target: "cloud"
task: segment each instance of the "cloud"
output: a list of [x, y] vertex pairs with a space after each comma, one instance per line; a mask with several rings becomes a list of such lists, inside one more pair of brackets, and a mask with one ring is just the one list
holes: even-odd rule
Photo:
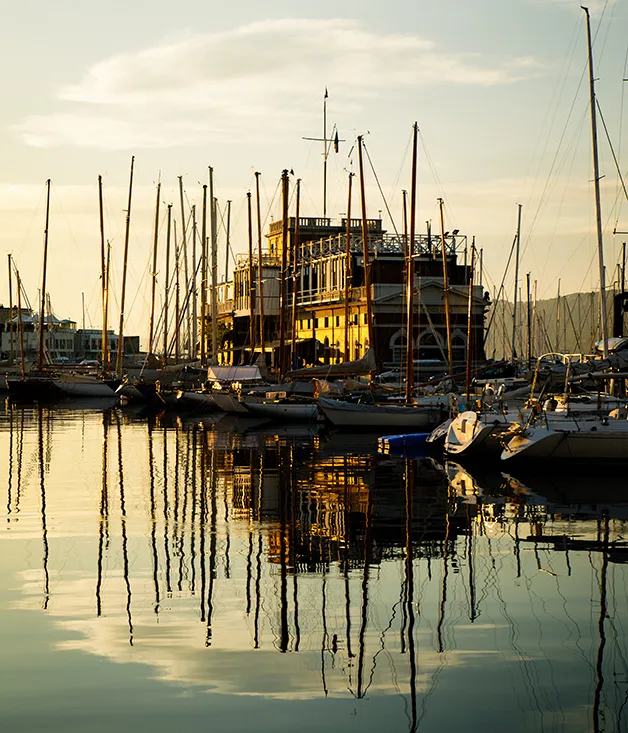
[[485, 87], [512, 83], [539, 73], [540, 65], [534, 58], [500, 60], [441, 48], [432, 42], [413, 33], [382, 33], [365, 29], [358, 21], [343, 19], [314, 20], [286, 19], [256, 22], [224, 32], [188, 35], [177, 41], [107, 58], [88, 68], [78, 82], [60, 89], [58, 97], [62, 103], [71, 104], [78, 111], [28, 117], [14, 128], [27, 144], [37, 146], [67, 145], [118, 148], [192, 145], [227, 131], [236, 139], [256, 124], [272, 129], [287, 129], [311, 106], [311, 98], [328, 86], [345, 107], [361, 105], [383, 94], [389, 95], [432, 84], [450, 84]]

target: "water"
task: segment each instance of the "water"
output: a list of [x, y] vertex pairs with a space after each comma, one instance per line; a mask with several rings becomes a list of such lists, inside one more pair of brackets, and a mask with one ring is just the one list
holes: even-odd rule
[[278, 429], [230, 419], [144, 417], [123, 411], [7, 407], [0, 414], [0, 471], [6, 492], [0, 517], [0, 728], [9, 731], [297, 731], [628, 731], [628, 653], [625, 630], [628, 619], [628, 499], [622, 474], [554, 476], [534, 472], [517, 477], [425, 459], [382, 456], [376, 454], [376, 436], [319, 435], [309, 428]]

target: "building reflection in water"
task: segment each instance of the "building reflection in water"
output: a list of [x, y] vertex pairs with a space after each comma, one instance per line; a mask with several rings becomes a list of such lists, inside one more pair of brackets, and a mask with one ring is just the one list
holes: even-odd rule
[[[372, 694], [402, 696], [408, 731], [418, 730], [444, 675], [468, 667], [472, 675], [495, 654], [518, 690], [520, 708], [531, 721], [558, 714], [568, 693], [560, 688], [560, 670], [579, 659], [582, 689], [591, 690], [589, 720], [594, 731], [623, 716], [623, 691], [611, 682], [618, 659], [627, 658], [622, 617], [627, 603], [613, 594], [625, 582], [627, 501], [619, 502], [611, 485], [606, 496], [584, 477], [526, 477], [480, 472], [427, 459], [382, 457], [346, 438], [241, 429], [224, 431], [219, 424], [176, 421], [170, 425], [160, 417], [135, 422], [118, 410], [83, 418], [84, 449], [71, 466], [66, 461], [78, 424], [42, 407], [32, 411], [14, 408], [5, 414], [1, 433], [9, 454], [5, 537], [36, 531], [31, 518], [19, 519], [34, 505], [37, 485], [41, 549], [39, 605], [84, 634], [74, 647], [121, 660], [151, 664], [162, 678], [253, 694], [347, 696], [358, 700]], [[94, 553], [80, 557], [81, 570], [65, 578], [60, 557], [53, 552], [68, 537], [83, 537]], [[588, 594], [593, 582], [597, 596], [586, 613], [574, 606]], [[91, 578], [91, 599], [80, 600], [84, 577]], [[67, 473], [89, 474], [82, 485]], [[287, 658], [285, 663], [268, 659], [275, 651]], [[216, 668], [199, 652], [216, 655]], [[33, 597], [33, 587], [26, 583], [24, 596]], [[93, 537], [84, 517], [93, 517]], [[255, 654], [265, 655], [260, 671]], [[551, 640], [552, 633], [562, 637], [557, 646]], [[570, 485], [579, 500], [570, 501]], [[305, 658], [305, 667], [289, 660]], [[527, 601], [531, 616], [521, 611]]]

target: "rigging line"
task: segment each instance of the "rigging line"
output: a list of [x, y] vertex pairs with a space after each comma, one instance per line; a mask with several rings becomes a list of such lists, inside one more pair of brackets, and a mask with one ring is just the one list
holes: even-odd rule
[[[623, 127], [623, 118], [626, 81], [628, 70], [628, 44], [627, 42], [622, 78], [620, 101], [619, 123], [618, 130], [619, 128], [618, 143], [618, 158], [621, 158], [622, 143], [623, 139], [622, 133]], [[618, 210], [616, 224], [619, 218], [619, 212]], [[619, 198], [617, 191], [616, 198]]]
[[[504, 288], [505, 281], [510, 265], [511, 260], [514, 253], [517, 240], [517, 236], [515, 235], [504, 273], [497, 296], [495, 300], [495, 305], [499, 300]], [[486, 334], [490, 333], [491, 326], [493, 322], [497, 310], [496, 306], [492, 311], [490, 320], [488, 325], [486, 329]]]
[[392, 224], [394, 230], [397, 237], [399, 237], [399, 233], [398, 231], [387, 201], [383, 191], [372, 161], [367, 147], [363, 141], [363, 147], [365, 151], [381, 196], [385, 206], [387, 212]]
[[626, 198], [628, 201], [628, 191], [626, 187], [614, 148], [610, 136], [600, 105], [599, 101], [596, 97], [596, 103], [597, 107], [611, 152], [623, 191]]

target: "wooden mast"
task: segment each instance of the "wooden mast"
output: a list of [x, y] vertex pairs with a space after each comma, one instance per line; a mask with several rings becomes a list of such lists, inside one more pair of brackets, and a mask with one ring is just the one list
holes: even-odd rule
[[102, 317], [102, 362], [103, 368], [107, 368], [109, 357], [107, 326], [107, 306], [108, 294], [107, 292], [106, 253], [104, 227], [104, 222], [102, 184], [102, 176], [98, 175], [99, 202], [100, 233], [101, 245], [101, 271], [102, 293], [101, 297]]
[[169, 271], [170, 259], [170, 238], [171, 230], [172, 204], [168, 204], [167, 209], [167, 226], [166, 249], [165, 278], [164, 303], [163, 350], [164, 365], [167, 365], [168, 355], [168, 318], [169, 296], [169, 283], [170, 275]]
[[153, 251], [151, 293], [151, 305], [149, 331], [149, 354], [153, 354], [154, 336], [154, 318], [156, 290], [157, 268], [158, 237], [160, 197], [161, 189], [161, 183], [158, 181], [157, 188], [155, 213], [154, 228]]
[[180, 312], [180, 250], [178, 245], [176, 219], [173, 223], [174, 252], [175, 266], [175, 318], [174, 322], [175, 326], [174, 340], [175, 354], [175, 363], [178, 364], [180, 357], [180, 325], [181, 321]]
[[22, 288], [19, 270], [16, 269], [17, 293], [18, 317], [18, 324], [20, 348], [21, 360], [20, 359], [21, 367], [21, 372], [22, 380], [25, 380], [25, 363], [24, 340], [24, 335], [21, 300], [21, 290]]
[[212, 339], [212, 363], [217, 364], [217, 202], [214, 196], [213, 168], [209, 166], [209, 183], [210, 199], [211, 221], [211, 315], [212, 329], [211, 333]]
[[11, 316], [13, 303], [12, 284], [13, 280], [12, 276], [11, 261], [11, 255], [9, 252], [8, 257], [8, 275], [9, 297], [9, 313], [10, 335], [10, 355], [9, 362], [12, 366], [14, 362], [14, 330], [11, 323]]
[[200, 342], [201, 364], [205, 366], [207, 356], [206, 349], [207, 335], [206, 331], [207, 291], [207, 185], [203, 184], [202, 207], [202, 213], [201, 236], [202, 240], [201, 247], [201, 312], [200, 335]]
[[44, 327], [45, 305], [46, 281], [49, 223], [49, 214], [50, 196], [51, 180], [47, 179], [46, 184], [47, 189], [44, 237], [43, 269], [40, 312], [39, 317], [39, 337], [38, 360], [38, 369], [41, 370], [44, 362]]
[[516, 239], [515, 266], [515, 273], [513, 303], [512, 357], [513, 361], [517, 358], [516, 340], [517, 332], [518, 281], [519, 277], [520, 249], [521, 217], [522, 205], [518, 203], [518, 219]]
[[[181, 248], [183, 253], [184, 267], [184, 278], [186, 293], [189, 288], [189, 272], [187, 246], [187, 233], [183, 189], [183, 183], [182, 176], [178, 176], [181, 217]], [[187, 352], [189, 358], [191, 349], [190, 347], [191, 337], [190, 310], [186, 306], [186, 325], [188, 349]], [[177, 324], [180, 322], [177, 319]]]
[[358, 151], [360, 184], [361, 206], [363, 251], [364, 284], [366, 303], [366, 314], [369, 348], [375, 348], [373, 322], [371, 284], [369, 255], [368, 240], [368, 226], [366, 214], [365, 181], [363, 167], [363, 137], [358, 135]]
[[466, 378], [465, 382], [466, 388], [466, 404], [468, 405], [470, 400], [469, 396], [470, 392], [471, 378], [471, 359], [473, 348], [473, 326], [472, 317], [474, 273], [476, 252], [474, 241], [471, 247], [471, 258], [470, 273], [468, 283], [469, 290], [468, 295], [467, 324], [466, 366]]
[[354, 174], [350, 172], [348, 180], [348, 198], [346, 228], [345, 257], [344, 308], [344, 361], [350, 361], [350, 301], [352, 268], [351, 245], [351, 214], [352, 192], [352, 179]]
[[232, 201], [227, 199], [227, 211], [226, 234], [225, 261], [225, 283], [229, 282], [228, 281], [229, 273], [229, 255], [231, 247], [230, 238], [231, 216], [231, 209]]
[[590, 113], [591, 119], [594, 184], [596, 216], [596, 224], [600, 289], [599, 288], [600, 315], [602, 324], [603, 358], [608, 358], [608, 330], [605, 291], [605, 275], [601, 213], [600, 187], [599, 183], [600, 177], [598, 156], [597, 133], [596, 100], [595, 91], [591, 33], [589, 8], [582, 7], [586, 15], [590, 100]]
[[281, 260], [280, 283], [280, 305], [279, 348], [279, 357], [278, 361], [279, 369], [279, 382], [281, 382], [286, 371], [285, 366], [286, 359], [285, 354], [286, 296], [286, 281], [287, 259], [288, 237], [288, 207], [289, 185], [288, 169], [284, 169], [282, 173], [282, 245]]
[[262, 358], [265, 362], [265, 343], [264, 320], [264, 313], [263, 264], [262, 241], [261, 214], [259, 180], [260, 172], [255, 172], [256, 186], [257, 219], [258, 241], [258, 291], [259, 313], [259, 338]]
[[414, 386], [414, 352], [413, 343], [414, 321], [414, 277], [415, 273], [414, 258], [415, 225], [416, 219], [416, 184], [417, 162], [417, 140], [418, 126], [416, 121], [413, 126], [412, 177], [411, 182], [410, 209], [410, 230], [409, 239], [406, 244], [406, 307], [407, 311], [406, 344], [406, 403], [411, 404]]
[[294, 240], [292, 244], [292, 302], [291, 325], [291, 361], [290, 368], [296, 368], [295, 358], [296, 354], [297, 328], [297, 306], [299, 286], [298, 268], [299, 258], [300, 230], [300, 224], [299, 220], [300, 214], [300, 189], [301, 179], [297, 179], [296, 186], [296, 201], [295, 224]]
[[249, 290], [249, 324], [250, 364], [254, 364], [255, 336], [255, 288], [253, 284], [253, 254], [252, 231], [252, 216], [251, 193], [250, 190], [247, 194], [248, 233], [248, 268]]
[[443, 285], [444, 291], [445, 313], [446, 331], [449, 375], [453, 370], [453, 366], [451, 334], [449, 291], [447, 259], [444, 224], [444, 202], [442, 198], [438, 198], [441, 224], [441, 244], [443, 267]]
[[128, 203], [126, 215], [126, 220], [124, 250], [123, 267], [119, 329], [116, 367], [118, 376], [122, 375], [122, 365], [124, 342], [124, 318], [126, 283], [128, 256], [128, 250], [130, 226], [133, 174], [134, 166], [134, 156], [132, 156], [131, 162]]
[[193, 264], [192, 271], [192, 291], [193, 295], [192, 302], [192, 356], [195, 360], [198, 353], [197, 348], [198, 326], [197, 320], [198, 316], [197, 299], [197, 282], [196, 278], [197, 272], [197, 252], [196, 239], [197, 235], [196, 226], [196, 205], [192, 204], [192, 260]]

